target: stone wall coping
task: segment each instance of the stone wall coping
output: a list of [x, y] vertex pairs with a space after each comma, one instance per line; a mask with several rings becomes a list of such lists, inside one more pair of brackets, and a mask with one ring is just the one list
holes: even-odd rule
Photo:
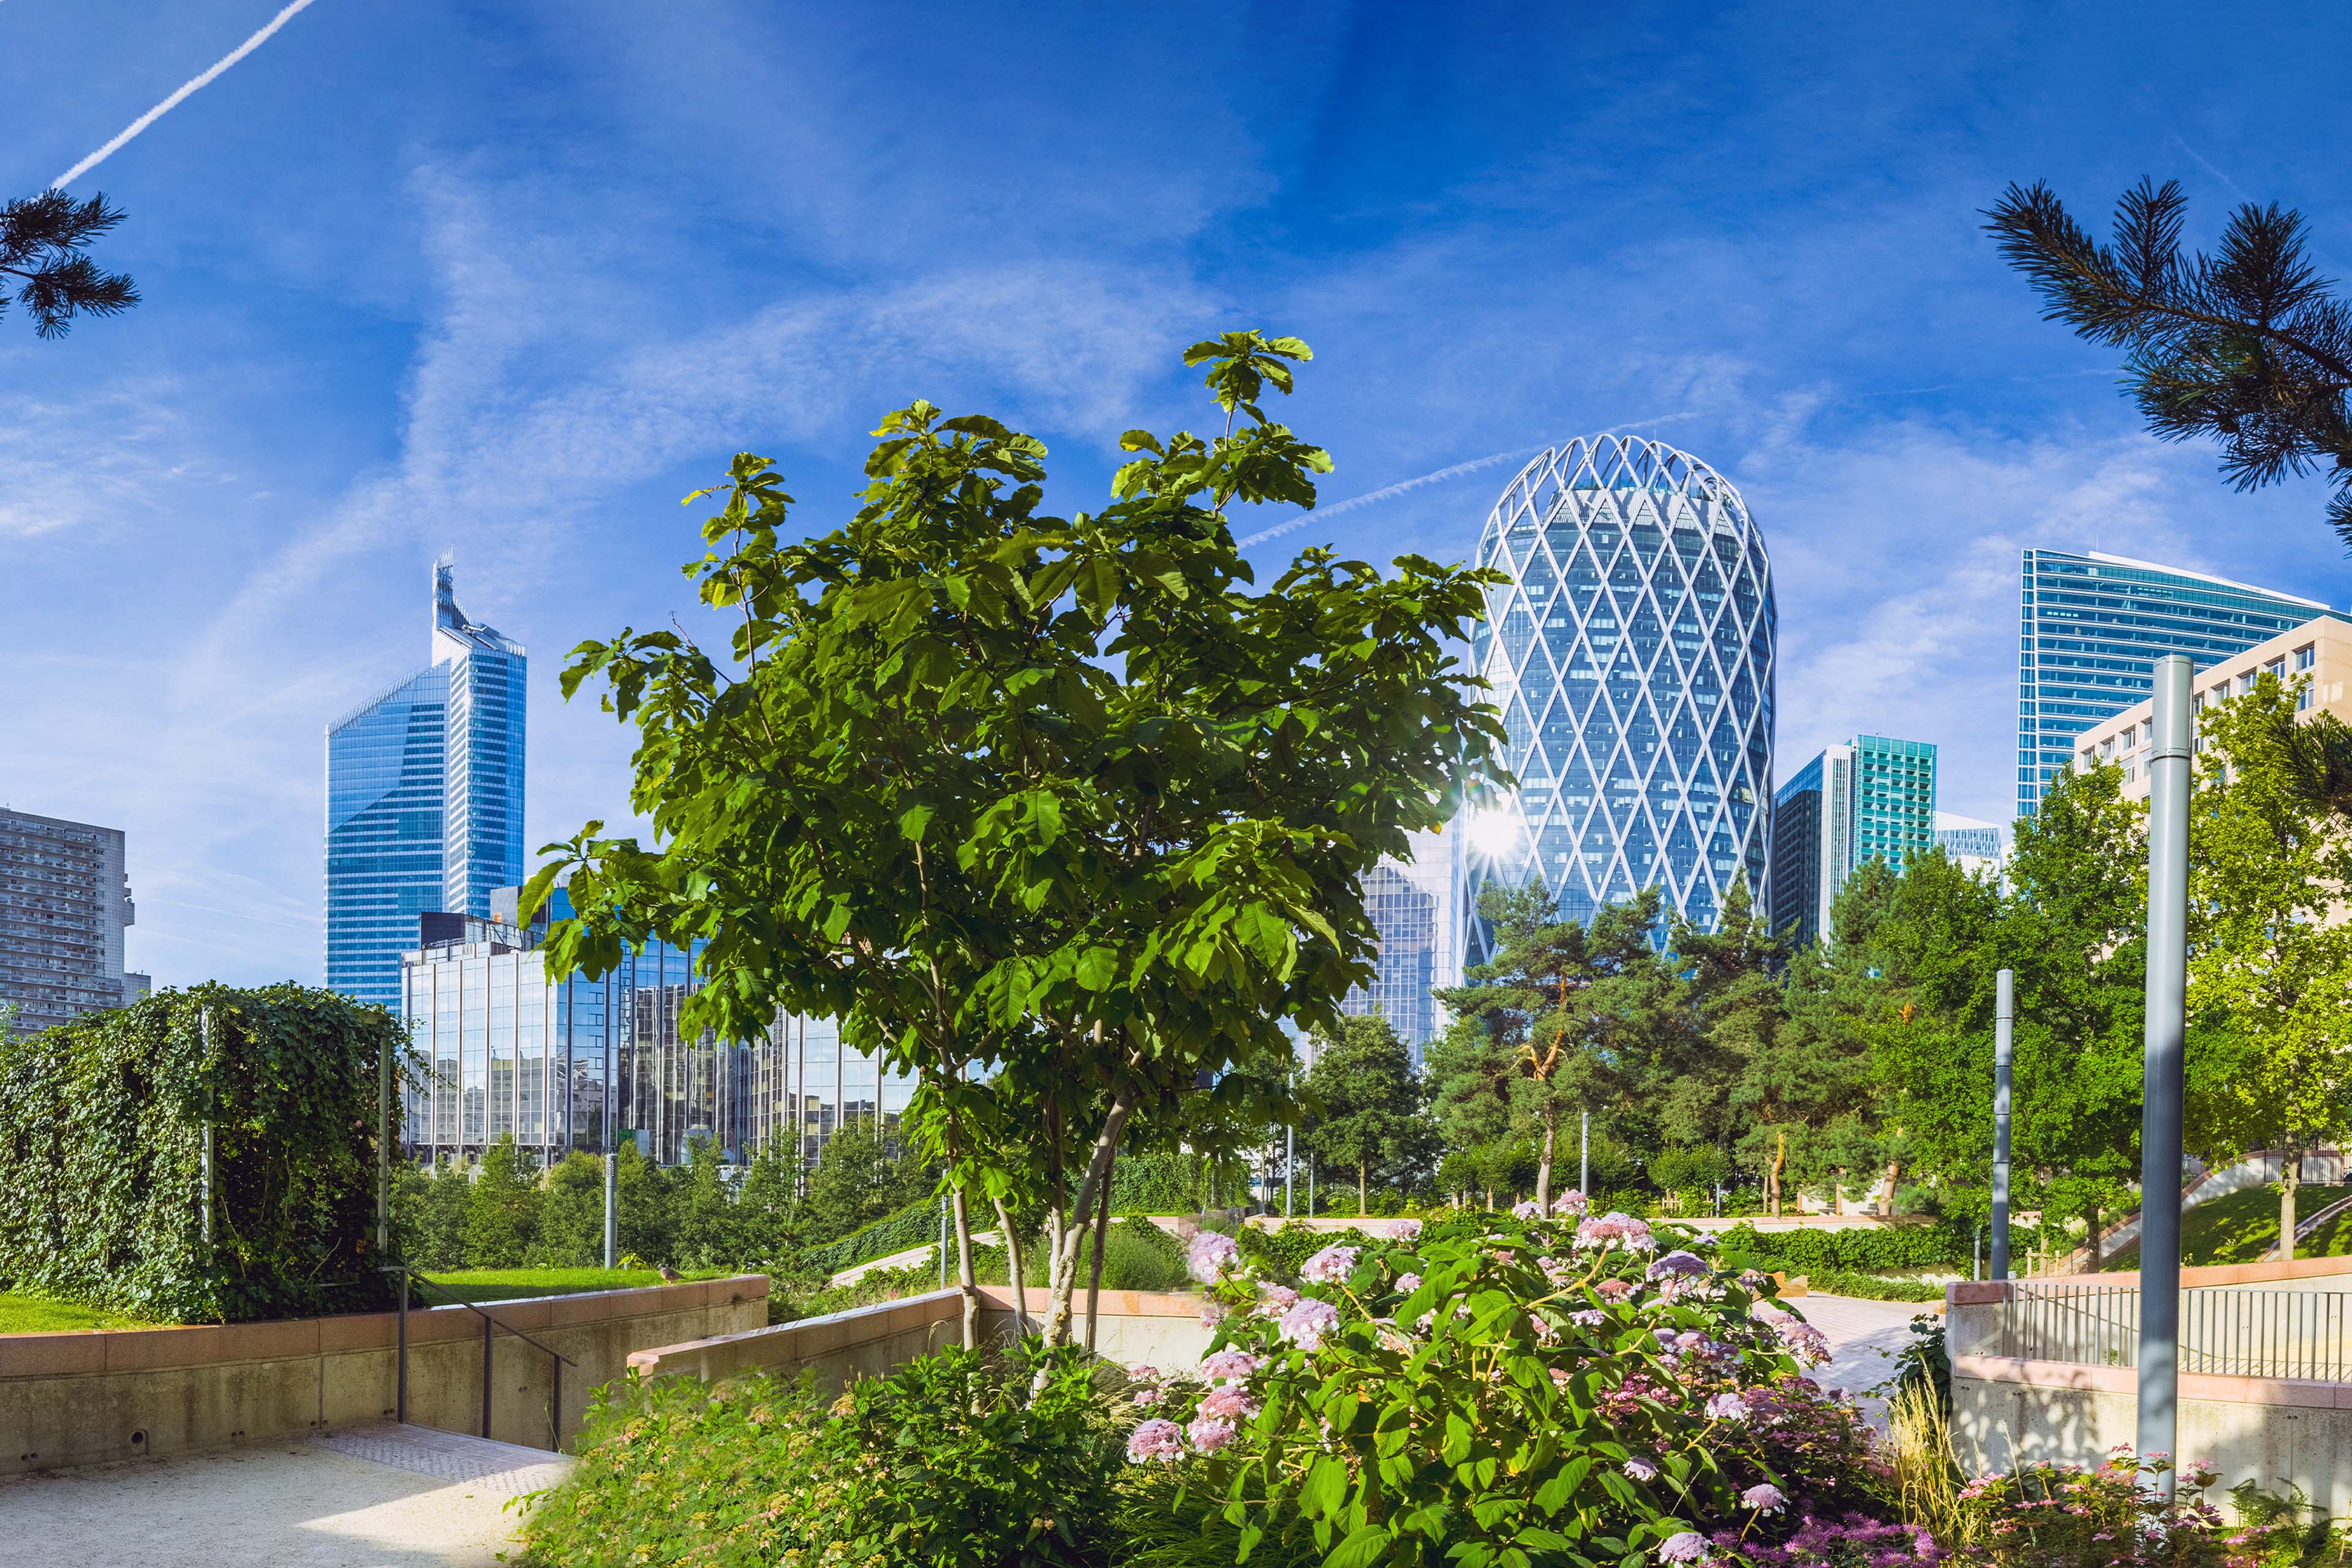
[[[2183, 1289], [2206, 1289], [2352, 1274], [2352, 1255], [2267, 1262], [2183, 1268], [2179, 1275]], [[1954, 1281], [1947, 1286], [1948, 1305], [1979, 1305], [1997, 1303], [2008, 1299], [2015, 1284], [2073, 1286], [2135, 1289], [2140, 1285], [2137, 1270], [2052, 1277], [2022, 1281]]]
[[[1953, 1376], [1983, 1382], [2129, 1395], [2137, 1394], [2137, 1372], [2133, 1368], [1995, 1356], [1960, 1354], [1952, 1359]], [[2178, 1398], [2210, 1403], [2352, 1410], [2352, 1384], [2205, 1374], [2183, 1373], [2178, 1377]]]
[[[396, 1310], [313, 1319], [138, 1329], [0, 1334], [0, 1380], [141, 1371], [384, 1350], [397, 1343], [399, 1314]], [[479, 1303], [503, 1323], [533, 1334], [598, 1322], [765, 1299], [769, 1282], [764, 1275], [740, 1275], [716, 1279]], [[480, 1337], [481, 1317], [460, 1304], [425, 1306], [413, 1295], [407, 1333], [413, 1345]]]
[[[1160, 1293], [1105, 1289], [1099, 1294], [1098, 1310], [1103, 1316], [1140, 1317], [1198, 1317], [1203, 1299], [1186, 1293]], [[1024, 1306], [1030, 1316], [1042, 1319], [1051, 1309], [1052, 1294], [1049, 1289], [1033, 1287], [1024, 1289]], [[984, 1285], [979, 1287], [986, 1310], [1011, 1311], [1013, 1304], [1010, 1287]], [[1074, 1320], [1083, 1319], [1087, 1294], [1082, 1286], [1073, 1293], [1072, 1307]]]

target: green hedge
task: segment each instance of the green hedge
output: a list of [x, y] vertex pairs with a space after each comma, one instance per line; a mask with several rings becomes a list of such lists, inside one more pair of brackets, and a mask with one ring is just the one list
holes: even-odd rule
[[1243, 1226], [1236, 1237], [1243, 1260], [1255, 1267], [1261, 1274], [1290, 1286], [1297, 1285], [1297, 1269], [1312, 1255], [1337, 1243], [1364, 1247], [1375, 1239], [1361, 1229], [1351, 1226], [1337, 1232], [1307, 1226], [1292, 1226], [1271, 1231], [1254, 1226]]
[[[394, 1299], [373, 1255], [379, 1053], [404, 1048], [404, 1031], [387, 1009], [289, 983], [255, 991], [212, 986], [164, 993], [0, 1047], [0, 1279], [37, 1294], [100, 1305], [164, 1321], [235, 1321], [376, 1309]], [[201, 1153], [205, 1123], [215, 1129], [214, 1244], [202, 1241]], [[210, 1052], [200, 1043], [199, 1009], [212, 1017]]]
[[[919, 1246], [936, 1245], [939, 1239], [940, 1205], [938, 1196], [923, 1197], [835, 1241], [803, 1251], [802, 1258], [807, 1267], [828, 1276], [870, 1259]], [[973, 1230], [993, 1228], [992, 1214], [984, 1225], [973, 1215]]]
[[1761, 1233], [1743, 1223], [1723, 1233], [1719, 1248], [1726, 1258], [1736, 1256], [1763, 1269], [1808, 1274], [1834, 1270], [1853, 1271], [1964, 1267], [1969, 1260], [1972, 1236], [1965, 1227], [1939, 1224], [1834, 1230], [1805, 1228]]

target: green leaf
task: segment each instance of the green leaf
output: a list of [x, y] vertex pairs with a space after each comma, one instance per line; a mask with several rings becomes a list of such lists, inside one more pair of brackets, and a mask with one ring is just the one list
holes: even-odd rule
[[1392, 1538], [1385, 1524], [1367, 1523], [1355, 1528], [1325, 1559], [1324, 1568], [1367, 1568], [1383, 1561]]

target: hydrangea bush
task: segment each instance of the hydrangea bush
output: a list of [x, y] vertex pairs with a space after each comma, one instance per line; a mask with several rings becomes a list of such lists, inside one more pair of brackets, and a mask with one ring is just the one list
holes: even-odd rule
[[[1386, 1563], [1701, 1563], [1759, 1551], [1880, 1505], [1885, 1473], [1856, 1414], [1803, 1375], [1827, 1353], [1819, 1331], [1772, 1305], [1769, 1279], [1712, 1265], [1701, 1238], [1619, 1214], [1591, 1215], [1571, 1192], [1547, 1215], [1528, 1204], [1509, 1215], [1473, 1215], [1328, 1244], [1297, 1267], [1296, 1289], [1260, 1279], [1230, 1238], [1205, 1232], [1192, 1243], [1187, 1264], [1204, 1287], [1219, 1330], [1198, 1380], [1139, 1375], [1135, 1399], [1147, 1415], [1128, 1441], [1131, 1464], [1166, 1468], [1234, 1534], [1241, 1562], [1263, 1542], [1295, 1546], [1305, 1535], [1329, 1568]], [[1932, 1561], [1933, 1546], [1902, 1531], [1912, 1557]]]
[[2168, 1511], [2155, 1487], [2170, 1468], [2168, 1456], [2139, 1457], [2124, 1446], [2095, 1469], [2065, 1464], [2024, 1465], [1970, 1481], [1959, 1493], [1962, 1530], [1994, 1564], [2058, 1568], [2248, 1568], [2269, 1556], [2269, 1542], [2259, 1529], [2231, 1531], [2206, 1494], [2218, 1476], [2204, 1465], [2191, 1465], [2177, 1474], [2178, 1499]]

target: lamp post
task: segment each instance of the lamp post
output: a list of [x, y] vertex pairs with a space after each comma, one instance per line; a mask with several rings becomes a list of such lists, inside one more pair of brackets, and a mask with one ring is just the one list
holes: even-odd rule
[[2013, 971], [2004, 968], [1997, 973], [1994, 1109], [1994, 1141], [1991, 1201], [1991, 1279], [2004, 1282], [2009, 1277], [2009, 1240], [2013, 1050]]
[[[2148, 902], [2145, 1011], [2140, 1324], [2138, 1348], [2137, 1449], [2142, 1458], [2176, 1449], [2179, 1291], [2180, 1196], [2190, 769], [2194, 721], [2190, 707], [2191, 661], [2186, 655], [2168, 655], [2155, 660], [2148, 841]], [[2168, 1470], [2156, 1482], [2167, 1503], [2174, 1497], [2173, 1473]]]

